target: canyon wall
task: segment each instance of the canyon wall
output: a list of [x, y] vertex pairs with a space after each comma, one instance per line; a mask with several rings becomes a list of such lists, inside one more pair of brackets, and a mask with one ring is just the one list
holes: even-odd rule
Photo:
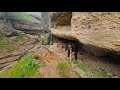
[[[59, 17], [58, 17], [57, 14], [52, 15], [57, 19], [57, 17], [59, 18], [58, 21], [62, 21], [62, 22], [67, 21], [64, 18], [70, 16], [72, 16], [70, 20], [70, 18], [67, 18], [68, 20], [71, 24], [63, 24], [65, 25], [56, 24], [56, 27], [58, 28], [51, 28], [51, 31], [55, 36], [60, 37], [66, 39], [77, 40], [84, 45], [83, 49], [84, 48], [89, 51], [92, 51], [94, 55], [95, 53], [97, 57], [98, 56], [106, 55], [104, 54], [108, 51], [113, 52], [119, 55], [120, 55], [120, 13], [118, 12], [74, 12], [70, 13], [66, 12], [67, 14], [68, 15], [64, 15], [66, 13], [59, 12]], [[64, 17], [63, 19], [62, 16]], [[56, 21], [57, 21], [57, 20], [53, 20]], [[61, 15], [61, 18], [60, 16]], [[59, 20], [60, 19], [62, 20]]]

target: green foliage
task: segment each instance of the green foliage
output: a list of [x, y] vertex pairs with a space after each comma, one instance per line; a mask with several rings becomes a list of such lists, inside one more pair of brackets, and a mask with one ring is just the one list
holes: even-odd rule
[[68, 65], [66, 63], [62, 63], [58, 65], [59, 70], [63, 70], [68, 69]]
[[42, 37], [41, 38], [45, 41], [49, 40], [48, 39], [47, 35], [45, 34], [40, 36]]
[[16, 37], [16, 40], [19, 41], [26, 41], [27, 39], [27, 35], [24, 33], [23, 32], [19, 33]]
[[39, 67], [38, 64], [37, 64], [35, 59], [34, 58], [34, 54], [30, 54], [23, 57], [23, 58], [10, 68], [0, 73], [0, 77], [3, 78], [28, 78], [34, 75]]
[[[26, 65], [24, 67], [23, 72], [25, 75], [25, 77], [28, 77], [33, 75], [36, 71], [38, 67], [38, 65], [35, 60], [36, 59], [29, 59], [26, 63]], [[31, 72], [31, 70], [32, 70], [32, 71]]]
[[85, 64], [83, 63], [78, 64], [77, 66], [80, 70], [84, 71], [87, 76], [87, 78], [106, 78], [113, 77], [109, 75], [104, 71], [100, 69], [96, 69]]
[[25, 21], [38, 22], [40, 22], [38, 20], [25, 12], [0, 12], [0, 17], [2, 17], [6, 18], [6, 17], [10, 19], [16, 19]]
[[37, 68], [37, 62], [36, 64], [35, 59], [29, 59], [28, 64], [27, 62], [26, 67], [33, 68]]
[[9, 52], [14, 50], [14, 45], [12, 44], [12, 40], [11, 42], [6, 36], [5, 38], [4, 34], [0, 33], [0, 48], [3, 49], [7, 50]]
[[43, 44], [47, 44], [48, 42], [48, 37], [45, 33], [44, 35], [41, 35], [41, 39]]
[[0, 33], [0, 40], [4, 38], [5, 38], [5, 36], [1, 31]]
[[36, 19], [31, 16], [26, 14], [26, 13], [21, 12], [17, 12], [16, 14], [16, 12], [12, 12], [11, 15], [12, 15], [18, 19], [26, 21], [34, 21], [32, 20], [36, 21]]
[[57, 67], [59, 71], [60, 76], [63, 78], [68, 78], [69, 77], [69, 73], [71, 69], [70, 66], [69, 67], [67, 63], [60, 63]]

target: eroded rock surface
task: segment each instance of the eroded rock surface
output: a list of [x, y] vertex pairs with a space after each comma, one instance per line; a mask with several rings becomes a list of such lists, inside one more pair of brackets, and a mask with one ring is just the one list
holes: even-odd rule
[[[63, 25], [59, 25], [55, 27], [62, 27], [62, 29], [56, 28], [51, 28], [51, 32], [54, 33], [52, 34], [58, 37], [63, 38], [74, 40], [76, 39], [81, 43], [85, 45], [94, 46], [98, 48], [105, 49], [115, 53], [119, 55], [120, 55], [120, 29], [119, 31], [120, 25], [120, 13], [118, 12], [73, 12], [72, 15], [71, 22], [71, 26], [69, 30], [68, 30], [64, 27], [68, 25], [61, 26]], [[59, 18], [64, 21], [64, 18]], [[94, 49], [93, 52], [94, 52], [98, 51]], [[56, 21], [60, 19], [55, 18], [56, 19], [57, 19]], [[100, 55], [101, 57], [100, 53], [98, 56]], [[71, 14], [70, 12], [69, 14]], [[63, 16], [64, 17], [64, 13]]]

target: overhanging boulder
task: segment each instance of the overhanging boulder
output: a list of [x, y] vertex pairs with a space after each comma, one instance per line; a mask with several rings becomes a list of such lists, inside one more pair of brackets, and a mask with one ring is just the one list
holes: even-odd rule
[[[120, 55], [120, 23], [120, 13], [118, 12], [86, 12], [73, 12], [72, 15], [71, 22], [71, 26], [63, 25], [65, 26], [59, 25], [55, 27], [57, 28], [51, 29], [51, 33], [56, 36], [64, 39], [73, 40], [77, 40], [81, 43], [85, 45], [94, 46], [98, 48], [104, 49], [108, 51], [113, 52], [119, 55]], [[97, 51], [98, 53], [98, 50], [91, 50], [96, 52]], [[63, 20], [64, 22], [64, 19]]]

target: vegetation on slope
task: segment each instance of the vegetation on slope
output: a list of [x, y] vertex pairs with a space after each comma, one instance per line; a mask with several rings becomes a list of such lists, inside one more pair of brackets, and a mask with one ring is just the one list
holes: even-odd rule
[[24, 41], [28, 40], [27, 35], [26, 34], [22, 32], [23, 33], [18, 33], [17, 37], [16, 35], [16, 40], [19, 41]]
[[23, 57], [23, 58], [10, 68], [6, 70], [4, 70], [4, 71], [0, 73], [0, 77], [3, 78], [25, 78], [23, 77], [29, 78], [34, 75], [35, 75], [36, 72], [39, 66], [35, 59], [34, 58], [34, 54], [30, 54]]
[[46, 34], [42, 34], [44, 35], [41, 35], [41, 39], [43, 44], [48, 44], [48, 36]]
[[0, 17], [7, 17], [9, 19], [16, 19], [26, 21], [28, 21], [40, 23], [37, 19], [28, 14], [24, 12], [1, 12], [0, 15]]
[[75, 75], [76, 78], [76, 76], [73, 69], [72, 68], [69, 63], [62, 61], [62, 62], [58, 64], [57, 69], [59, 70], [59, 74], [61, 78], [70, 78], [72, 76], [70, 75]]
[[3, 49], [9, 51], [9, 52], [14, 50], [14, 45], [12, 43], [12, 41], [11, 41], [1, 33], [0, 34], [0, 49]]
[[[79, 69], [79, 71], [78, 72], [79, 74], [76, 75], [79, 75], [80, 77], [82, 77], [82, 78], [111, 78], [112, 77], [112, 75], [108, 75], [107, 72], [104, 71], [105, 70], [97, 69], [90, 66], [82, 62], [78, 64], [76, 64], [76, 67]], [[79, 72], [79, 71], [81, 71]], [[83, 74], [83, 75], [82, 74]], [[81, 76], [82, 75], [82, 76]]]

